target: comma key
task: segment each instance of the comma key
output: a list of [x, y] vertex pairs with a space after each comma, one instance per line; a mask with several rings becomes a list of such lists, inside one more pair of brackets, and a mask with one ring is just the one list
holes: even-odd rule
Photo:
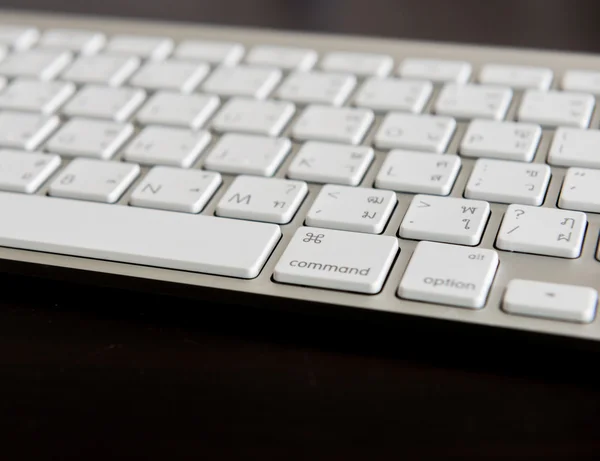
[[296, 232], [275, 268], [274, 278], [277, 282], [369, 294], [376, 294], [381, 290], [398, 250], [397, 239], [393, 237], [308, 227], [301, 227]]
[[398, 296], [405, 299], [450, 305], [474, 309], [479, 309], [484, 306], [498, 266], [499, 259], [496, 251], [486, 249], [465, 247], [440, 243], [423, 241], [418, 243], [398, 289]]

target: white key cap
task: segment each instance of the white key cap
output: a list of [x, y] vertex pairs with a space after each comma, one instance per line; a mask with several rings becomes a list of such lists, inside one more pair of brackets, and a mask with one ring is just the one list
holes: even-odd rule
[[598, 294], [596, 290], [588, 287], [562, 284], [550, 283], [529, 280], [513, 279], [508, 284], [503, 301], [503, 309], [511, 314], [581, 323], [589, 323], [595, 318], [598, 299]]
[[125, 160], [146, 165], [158, 165], [176, 166], [182, 168], [190, 168], [211, 141], [211, 134], [206, 131], [191, 131], [183, 128], [154, 126], [147, 126], [129, 144], [122, 152]]
[[216, 173], [197, 170], [192, 170], [163, 166], [158, 166], [151, 169], [144, 179], [140, 182], [133, 192], [129, 200], [129, 205], [190, 213], [200, 213], [214, 194], [222, 182], [220, 174]]
[[404, 78], [411, 78], [429, 80], [438, 83], [445, 83], [449, 82], [462, 83], [466, 83], [469, 79], [472, 71], [472, 67], [468, 62], [437, 59], [430, 59], [408, 58], [401, 63], [398, 69], [398, 74]]
[[295, 70], [306, 71], [311, 69], [315, 64], [318, 58], [317, 52], [310, 49], [291, 47], [285, 47], [261, 45], [251, 49], [246, 57], [246, 63], [251, 65], [275, 67], [290, 71]]
[[393, 60], [391, 56], [380, 54], [349, 52], [329, 52], [323, 59], [320, 65], [321, 69], [330, 72], [339, 72], [355, 74], [361, 77], [372, 76], [385, 77], [390, 73], [393, 67]]
[[513, 93], [511, 89], [506, 87], [485, 86], [481, 85], [447, 84], [442, 89], [436, 101], [434, 110], [437, 114], [450, 116], [463, 119], [480, 118], [487, 119], [500, 120], [504, 119], [511, 102]]
[[377, 234], [382, 233], [397, 203], [396, 194], [390, 191], [382, 191], [373, 189], [344, 186], [325, 185], [321, 190], [317, 198], [311, 207], [306, 217], [306, 224], [310, 226]]
[[128, 84], [150, 90], [168, 90], [179, 91], [185, 93], [190, 93], [194, 91], [200, 83], [208, 74], [210, 70], [208, 64], [200, 63], [194, 63], [169, 60], [165, 61], [148, 61], [130, 80]]
[[393, 261], [398, 251], [398, 244], [396, 239], [390, 236], [382, 236], [308, 227], [301, 227], [296, 232], [276, 266], [273, 276], [276, 281], [284, 283], [370, 294], [378, 293], [382, 288]]
[[185, 127], [196, 130], [203, 127], [219, 106], [220, 100], [217, 96], [196, 94], [186, 95], [178, 93], [162, 92], [158, 92], [151, 96], [151, 97], [137, 114], [136, 118], [139, 123], [146, 125], [154, 124]]
[[524, 93], [522, 102], [518, 111], [518, 117], [519, 121], [537, 123], [546, 127], [566, 126], [584, 128], [588, 126], [595, 106], [595, 100], [593, 96], [589, 94], [573, 93], [554, 91], [547, 91], [529, 90]]
[[206, 158], [204, 164], [204, 168], [230, 174], [242, 174], [262, 176], [273, 176], [290, 151], [292, 146], [290, 140], [286, 138], [272, 138], [261, 136], [229, 133], [222, 136]]
[[332, 143], [310, 141], [304, 143], [290, 164], [287, 175], [289, 178], [319, 183], [329, 183], [355, 186], [359, 184], [374, 158], [374, 150], [366, 146], [350, 146]]
[[219, 65], [232, 66], [238, 63], [244, 55], [244, 46], [238, 43], [203, 40], [184, 40], [178, 46], [174, 52], [173, 57], [177, 59], [204, 62], [214, 65]]
[[39, 112], [48, 115], [55, 113], [75, 92], [75, 85], [69, 83], [50, 81], [41, 81], [25, 79], [16, 79], [0, 95], [0, 108], [3, 109]]
[[18, 53], [9, 54], [0, 64], [0, 74], [9, 77], [28, 77], [43, 80], [52, 80], [71, 62], [72, 56], [70, 52], [51, 50], [34, 49]]
[[105, 160], [111, 158], [133, 134], [135, 128], [130, 124], [122, 124], [110, 121], [94, 120], [74, 118], [66, 122], [49, 141], [46, 145], [47, 150], [63, 155], [96, 158]]
[[340, 108], [334, 107], [311, 105], [304, 110], [294, 125], [292, 131], [293, 137], [299, 140], [312, 140], [336, 142], [350, 144], [359, 144], [364, 138], [371, 126], [374, 120], [374, 115], [372, 111], [364, 109], [344, 107]]
[[542, 135], [542, 130], [539, 125], [516, 122], [503, 122], [488, 120], [472, 120], [460, 145], [460, 153], [467, 157], [484, 157], [529, 162], [533, 160]]
[[79, 58], [62, 74], [61, 78], [81, 84], [98, 84], [112, 86], [120, 86], [133, 74], [140, 64], [139, 58], [131, 57], [100, 55], [95, 56], [84, 56]]
[[551, 170], [549, 166], [544, 164], [533, 164], [491, 159], [477, 159], [465, 190], [465, 198], [485, 200], [493, 202], [522, 204], [538, 206], [543, 203], [551, 175]]
[[215, 213], [219, 216], [256, 221], [260, 221], [284, 224], [291, 221], [308, 192], [307, 184], [303, 182], [276, 178], [265, 178], [250, 176], [237, 176], [217, 206]]
[[375, 136], [375, 143], [377, 147], [385, 149], [396, 148], [441, 153], [445, 151], [456, 129], [456, 122], [454, 118], [430, 115], [419, 115], [395, 113], [389, 113], [383, 120]]
[[455, 155], [439, 155], [427, 153], [396, 150], [392, 150], [387, 154], [375, 181], [375, 187], [383, 189], [390, 189], [395, 191], [436, 195], [448, 195], [451, 191], [461, 167], [461, 159]]
[[519, 90], [529, 89], [546, 90], [550, 88], [553, 78], [553, 71], [548, 68], [529, 66], [508, 65], [498, 64], [488, 64], [483, 66], [479, 78], [479, 82], [483, 84], [498, 85], [507, 86]]
[[174, 47], [174, 43], [172, 39], [165, 37], [139, 36], [129, 35], [118, 35], [112, 37], [105, 48], [104, 53], [113, 54], [135, 56], [145, 59], [158, 60], [165, 59], [172, 51]]
[[280, 70], [260, 67], [241, 66], [237, 67], [219, 67], [207, 78], [202, 87], [205, 92], [218, 94], [224, 96], [243, 96], [252, 97], [258, 99], [265, 99], [272, 91], [282, 78], [282, 74]]
[[106, 36], [102, 33], [76, 29], [52, 29], [45, 31], [38, 43], [38, 48], [57, 49], [65, 50], [86, 55], [96, 54], [106, 43]]
[[490, 214], [490, 207], [487, 202], [450, 197], [441, 197], [425, 195], [415, 195], [405, 215], [399, 230], [399, 236], [408, 239], [425, 240], [474, 246], [479, 244]]
[[563, 90], [574, 92], [590, 93], [599, 96], [600, 94], [600, 71], [584, 70], [569, 70], [564, 73], [561, 85]]
[[23, 50], [29, 48], [36, 43], [39, 38], [40, 34], [36, 28], [24, 26], [12, 25], [0, 25], [0, 44], [18, 50]]
[[61, 161], [59, 156], [39, 153], [32, 153], [21, 151], [2, 149], [0, 152], [0, 190], [25, 193], [31, 194], [36, 192], [39, 188], [56, 170], [60, 166]]
[[49, 189], [49, 195], [59, 197], [110, 203], [118, 201], [125, 191], [133, 182], [141, 172], [138, 165], [120, 162], [78, 158], [69, 163], [65, 169], [51, 182]]
[[316, 72], [295, 72], [288, 76], [279, 88], [276, 93], [277, 98], [291, 101], [302, 104], [308, 104], [313, 103], [340, 106], [345, 102], [356, 85], [356, 79], [353, 75], [341, 74], [327, 73], [315, 71]]
[[232, 98], [223, 106], [212, 122], [212, 127], [216, 130], [222, 132], [233, 131], [251, 134], [260, 134], [270, 136], [275, 136], [279, 135], [295, 113], [295, 108], [292, 103], [269, 100], [265, 101], [242, 98]]
[[587, 223], [587, 218], [585, 213], [548, 208], [541, 208], [522, 205], [509, 205], [505, 213], [498, 235], [496, 243], [497, 247], [504, 250], [567, 258], [577, 258], [580, 254]]
[[598, 147], [600, 144], [600, 130], [594, 129], [582, 129], [560, 127], [555, 131], [548, 157], [548, 163], [560, 166], [570, 166], [594, 168], [600, 168], [600, 157], [598, 154]]
[[600, 170], [577, 168], [569, 168], [566, 173], [559, 199], [558, 205], [560, 208], [587, 212], [600, 213]]
[[0, 228], [0, 242], [2, 246], [128, 263], [250, 279], [257, 276], [281, 237], [281, 231], [277, 225], [161, 211], [140, 208], [70, 200], [59, 200], [38, 196], [7, 193], [0, 195], [0, 208], [3, 214], [3, 224]]
[[402, 112], [421, 113], [431, 96], [433, 89], [433, 85], [429, 81], [407, 80], [388, 78], [368, 78], [359, 90], [353, 102], [356, 106], [369, 108], [377, 112], [397, 111]]
[[142, 90], [130, 88], [117, 88], [93, 85], [88, 85], [80, 90], [66, 105], [63, 110], [64, 114], [70, 117], [86, 117], [107, 119], [119, 122], [127, 121], [132, 115], [141, 105], [144, 101], [146, 97], [146, 93]]
[[30, 113], [5, 111], [0, 113], [0, 146], [5, 147], [27, 150], [34, 150], [60, 125], [60, 119], [56, 116], [46, 116]]
[[479, 248], [470, 248], [432, 242], [418, 242], [398, 289], [398, 296], [405, 299], [476, 309], [484, 307], [488, 294], [496, 273], [499, 261], [497, 252], [492, 250]]

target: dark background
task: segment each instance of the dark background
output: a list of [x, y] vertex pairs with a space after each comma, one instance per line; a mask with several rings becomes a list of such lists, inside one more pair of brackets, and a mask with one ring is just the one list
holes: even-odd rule
[[[374, 325], [359, 320], [319, 319], [158, 296], [136, 295], [127, 291], [1, 276], [0, 285], [0, 459], [329, 459], [600, 459], [598, 354], [578, 350], [571, 344], [547, 343], [535, 337], [497, 335], [491, 331], [449, 328], [445, 325], [396, 322]], [[0, 6], [34, 9], [298, 29], [596, 52], [600, 51], [600, 1], [511, 0], [496, 1], [456, 0], [355, 1], [351, 0], [214, 0], [0, 0]]]

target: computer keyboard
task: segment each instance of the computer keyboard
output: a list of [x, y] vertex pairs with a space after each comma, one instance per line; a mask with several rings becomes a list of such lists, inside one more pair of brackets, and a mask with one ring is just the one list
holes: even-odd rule
[[208, 292], [243, 304], [304, 305], [397, 313], [399, 318], [419, 317], [598, 341], [600, 334], [597, 306], [600, 286], [600, 110], [600, 56], [569, 53], [156, 22], [3, 12], [0, 19], [0, 264], [7, 271], [13, 262], [98, 275], [167, 283], [188, 290], [200, 299]]

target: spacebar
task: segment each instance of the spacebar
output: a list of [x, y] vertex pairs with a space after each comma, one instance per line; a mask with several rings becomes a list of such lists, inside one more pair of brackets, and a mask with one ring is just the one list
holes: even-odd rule
[[190, 214], [38, 196], [32, 196], [10, 193], [0, 193], [0, 246], [105, 260], [243, 278], [253, 278], [258, 275], [282, 235], [277, 225]]

